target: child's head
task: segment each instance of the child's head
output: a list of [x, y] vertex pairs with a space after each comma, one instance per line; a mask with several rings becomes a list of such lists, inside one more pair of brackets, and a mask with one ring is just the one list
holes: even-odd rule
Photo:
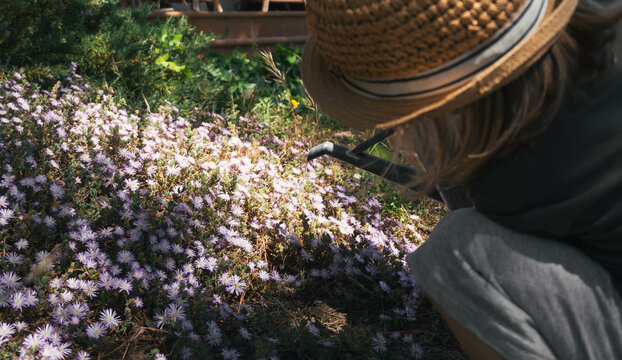
[[308, 20], [312, 35], [303, 55], [303, 80], [311, 96], [329, 115], [346, 125], [361, 129], [394, 127], [398, 129], [393, 146], [412, 162], [419, 162], [428, 172], [415, 183], [429, 186], [440, 181], [464, 182], [472, 178], [488, 159], [506, 153], [540, 133], [557, 110], [570, 75], [574, 78], [599, 74], [611, 68], [613, 56], [611, 48], [612, 27], [622, 14], [605, 16], [582, 7], [576, 10], [577, 0], [409, 0], [314, 0], [308, 2]]

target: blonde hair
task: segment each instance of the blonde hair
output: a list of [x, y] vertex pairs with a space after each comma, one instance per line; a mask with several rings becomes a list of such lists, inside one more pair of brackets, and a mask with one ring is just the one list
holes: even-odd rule
[[615, 25], [622, 17], [622, 10], [612, 15], [602, 14], [580, 7], [575, 13], [563, 34], [542, 58], [523, 74], [499, 90], [453, 112], [431, 118], [426, 118], [398, 128], [391, 145], [397, 154], [424, 173], [413, 179], [411, 186], [421, 188], [423, 193], [428, 193], [438, 184], [448, 187], [459, 184], [465, 184], [472, 180], [490, 159], [507, 155], [518, 147], [525, 145], [544, 130], [552, 119], [559, 107], [566, 89], [579, 83], [592, 80], [606, 75], [613, 69], [616, 62], [614, 47]]

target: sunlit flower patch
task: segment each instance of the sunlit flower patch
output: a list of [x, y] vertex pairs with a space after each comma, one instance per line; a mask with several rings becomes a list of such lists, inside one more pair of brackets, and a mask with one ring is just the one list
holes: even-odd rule
[[[99, 359], [142, 354], [151, 359], [201, 359], [292, 358], [301, 350], [311, 357], [343, 354], [421, 358], [423, 349], [408, 330], [415, 319], [419, 291], [403, 260], [421, 238], [412, 224], [383, 217], [379, 200], [362, 196], [361, 175], [347, 174], [333, 161], [308, 163], [304, 159], [309, 144], [268, 136], [256, 118], [229, 118], [216, 114], [203, 115], [199, 120], [181, 118], [174, 107], [164, 107], [153, 113], [138, 113], [114, 101], [110, 91], [90, 89], [76, 74], [48, 92], [22, 81], [18, 73], [13, 80], [0, 84], [0, 355], [23, 359]], [[271, 311], [286, 297], [316, 301], [345, 319], [337, 331], [318, 316], [290, 312], [286, 321]], [[348, 318], [366, 312], [373, 315], [366, 318]], [[242, 132], [238, 124], [255, 132]]]

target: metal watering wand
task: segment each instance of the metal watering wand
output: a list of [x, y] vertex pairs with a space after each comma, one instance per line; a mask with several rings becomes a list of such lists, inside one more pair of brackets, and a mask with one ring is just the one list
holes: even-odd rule
[[[417, 174], [416, 170], [412, 168], [368, 154], [364, 152], [366, 150], [390, 136], [394, 134], [395, 129], [388, 129], [380, 132], [351, 149], [328, 141], [314, 147], [310, 150], [306, 161], [311, 161], [324, 155], [328, 155], [342, 161], [399, 185], [407, 187], [413, 175]], [[453, 210], [464, 207], [472, 207], [471, 201], [467, 198], [464, 187], [457, 186], [449, 189], [440, 190], [438, 186], [435, 191], [425, 195], [428, 197], [437, 201], [445, 203], [449, 210]], [[417, 188], [410, 187], [411, 190], [419, 192]]]

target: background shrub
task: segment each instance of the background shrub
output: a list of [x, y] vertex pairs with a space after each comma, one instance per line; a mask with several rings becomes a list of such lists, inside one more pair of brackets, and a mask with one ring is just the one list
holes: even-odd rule
[[[252, 56], [237, 52], [230, 56], [217, 53], [209, 48], [209, 43], [216, 38], [213, 34], [197, 34], [184, 18], [170, 18], [165, 21], [147, 19], [154, 6], [148, 3], [136, 10], [120, 9], [115, 0], [43, 0], [25, 1], [10, 0], [0, 3], [0, 54], [0, 66], [4, 69], [2, 79], [7, 79], [17, 68], [30, 80], [36, 80], [48, 88], [71, 73], [69, 62], [76, 62], [80, 73], [96, 86], [108, 85], [114, 88], [117, 96], [133, 106], [154, 109], [166, 101], [186, 115], [198, 112], [221, 112], [225, 110], [247, 113], [253, 111], [266, 114], [273, 110], [291, 110], [291, 99], [300, 104], [305, 95], [298, 71], [300, 58], [298, 50], [280, 46], [274, 54], [274, 61], [282, 66], [280, 82], [274, 82], [261, 57], [256, 54]], [[302, 106], [299, 111], [307, 111]]]
[[70, 56], [75, 53], [80, 44], [80, 39], [86, 34], [96, 30], [100, 19], [115, 8], [114, 4], [95, 0], [5, 0], [0, 3], [0, 52], [2, 56], [0, 63], [7, 65], [23, 66], [43, 63], [48, 64], [67, 64]]

